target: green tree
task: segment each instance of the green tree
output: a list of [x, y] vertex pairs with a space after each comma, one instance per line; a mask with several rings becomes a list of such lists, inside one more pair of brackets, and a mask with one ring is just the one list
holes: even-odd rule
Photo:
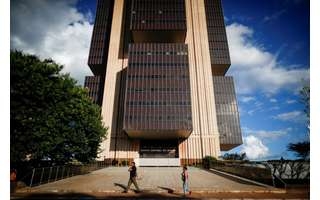
[[307, 160], [309, 158], [310, 148], [310, 142], [308, 141], [302, 141], [304, 142], [290, 143], [288, 144], [287, 149], [290, 151], [294, 152], [297, 157], [302, 159]]
[[304, 106], [304, 111], [306, 118], [306, 124], [308, 136], [309, 136], [310, 129], [309, 131], [310, 125], [310, 86], [308, 85], [304, 86], [300, 91], [300, 100], [301, 102]]
[[297, 157], [305, 160], [309, 159], [310, 149], [309, 133], [310, 121], [310, 87], [309, 85], [305, 85], [300, 91], [300, 100], [304, 106], [304, 112], [306, 116], [307, 137], [307, 140], [302, 142], [293, 143], [289, 143], [287, 146], [287, 150], [293, 152], [294, 152]]
[[208, 169], [212, 168], [215, 164], [216, 162], [217, 164], [217, 159], [215, 157], [209, 156], [204, 156], [206, 157], [202, 158], [202, 164], [204, 168]]
[[76, 81], [67, 74], [61, 74], [62, 66], [49, 59], [42, 61], [34, 55], [28, 55], [18, 51], [12, 51], [10, 56], [11, 68], [11, 84], [10, 88], [11, 102], [10, 121], [11, 119], [11, 131], [10, 140], [11, 144], [10, 155], [12, 164], [28, 159], [35, 161], [39, 161], [44, 159], [48, 159], [58, 163], [64, 163], [74, 159], [85, 162], [95, 159], [99, 150], [99, 146], [106, 134], [106, 130], [101, 121], [100, 110], [99, 106], [95, 105], [88, 96], [86, 89], [76, 85]]

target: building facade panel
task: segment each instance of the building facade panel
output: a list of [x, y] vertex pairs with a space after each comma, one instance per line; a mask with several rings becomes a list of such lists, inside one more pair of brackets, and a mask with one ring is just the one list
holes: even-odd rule
[[138, 156], [138, 150], [139, 141], [133, 140], [129, 140], [126, 134], [120, 131], [119, 124], [121, 124], [120, 120], [121, 116], [120, 107], [122, 106], [120, 102], [120, 95], [123, 91], [121, 86], [123, 85], [121, 79], [123, 76], [122, 72], [126, 69], [127, 63], [127, 59], [119, 56], [119, 52], [124, 51], [124, 43], [122, 43], [123, 30], [122, 27], [124, 19], [123, 13], [125, 10], [125, 0], [114, 0], [114, 9], [112, 19], [109, 48], [113, 50], [108, 51], [107, 67], [106, 69], [102, 107], [101, 111], [104, 125], [108, 128], [107, 138], [101, 144], [101, 151], [99, 155], [99, 159], [115, 160], [129, 160]]
[[222, 7], [221, 0], [204, 0], [205, 4], [206, 18], [207, 26], [207, 30], [209, 41], [210, 58], [211, 62], [213, 75], [224, 75], [228, 69], [231, 64], [229, 52], [227, 39], [224, 20], [223, 11]]
[[137, 138], [156, 138], [163, 139], [164, 132], [171, 132], [171, 138], [186, 138], [192, 130], [192, 121], [188, 60], [184, 58], [188, 56], [187, 45], [183, 44], [161, 43], [138, 44], [129, 44], [129, 53], [127, 73], [127, 79], [124, 117], [124, 129], [130, 137]]
[[112, 16], [113, 12], [113, 8], [114, 0], [97, 0], [97, 9], [96, 13], [95, 24], [93, 30], [90, 49], [88, 60], [88, 64], [90, 67], [92, 72], [96, 75], [100, 75], [104, 76], [106, 70], [105, 70], [107, 62], [107, 58], [109, 45], [110, 33]]
[[186, 0], [187, 32], [186, 39], [189, 49], [189, 55], [191, 90], [192, 107], [193, 127], [194, 125], [193, 131], [188, 139], [180, 142], [179, 146], [181, 146], [180, 150], [188, 153], [184, 155], [180, 153], [180, 159], [183, 164], [192, 164], [201, 162], [203, 157], [207, 155], [216, 157], [220, 154], [218, 126], [217, 126], [212, 77], [209, 48], [204, 1], [200, 0], [198, 1]]
[[104, 81], [102, 77], [100, 76], [86, 76], [85, 78], [84, 87], [88, 89], [88, 93], [90, 97], [93, 101], [95, 103], [101, 106], [102, 104], [103, 89]]
[[[104, 86], [102, 109], [103, 122], [108, 129], [108, 136], [101, 146], [100, 158], [120, 161], [124, 160], [128, 161], [139, 158], [161, 157], [174, 158], [179, 157], [181, 164], [191, 164], [201, 162], [203, 157], [208, 155], [218, 157], [221, 150], [229, 149], [239, 144], [239, 137], [233, 135], [223, 138], [231, 129], [234, 133], [239, 129], [233, 124], [239, 124], [239, 118], [235, 117], [234, 112], [238, 112], [235, 104], [216, 103], [230, 98], [228, 94], [224, 94], [218, 89], [227, 87], [213, 81], [213, 75], [224, 75], [230, 64], [230, 60], [225, 58], [229, 55], [221, 5], [221, 1], [213, 0], [114, 0], [113, 13], [110, 34], [110, 42], [106, 45], [113, 50], [105, 53], [107, 66], [105, 69]], [[225, 113], [226, 109], [230, 109], [231, 112]]]
[[242, 144], [242, 140], [240, 124], [239, 115], [234, 85], [232, 77], [214, 76], [213, 75], [213, 79], [215, 91], [215, 99], [217, 114], [218, 126], [220, 134], [220, 148], [225, 151], [229, 150], [233, 148]]
[[145, 31], [150, 30], [186, 30], [185, 2], [184, 0], [132, 0], [130, 30], [141, 30]]
[[132, 33], [133, 40], [135, 43], [146, 42], [160, 42], [164, 43], [177, 42], [184, 42], [186, 33], [186, 25], [185, 4], [185, 0], [131, 0], [130, 23], [130, 29]]

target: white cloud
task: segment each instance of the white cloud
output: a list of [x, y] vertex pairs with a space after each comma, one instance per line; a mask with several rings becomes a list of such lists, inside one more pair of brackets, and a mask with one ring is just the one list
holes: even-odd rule
[[285, 121], [298, 122], [302, 122], [304, 120], [304, 116], [302, 112], [300, 111], [291, 111], [293, 112], [288, 112], [279, 114], [275, 116], [273, 116], [273, 118], [278, 120]]
[[277, 101], [277, 99], [273, 98], [271, 98], [270, 101], [272, 103], [276, 103]]
[[283, 137], [289, 134], [293, 129], [290, 127], [285, 129], [275, 130], [257, 130], [251, 129], [247, 127], [242, 127], [242, 131], [244, 135], [246, 135], [243, 139], [244, 143], [243, 143], [241, 151], [246, 152], [247, 156], [251, 159], [260, 159], [269, 157], [270, 155], [269, 149], [266, 143], [272, 143], [276, 140], [280, 140]]
[[251, 159], [261, 159], [269, 155], [269, 148], [263, 144], [261, 140], [258, 138], [252, 135], [248, 135], [250, 136], [244, 137], [244, 143], [242, 147], [242, 152], [245, 152], [248, 158]]
[[43, 0], [21, 1], [15, 0], [11, 2], [11, 49], [23, 50], [25, 52], [38, 55], [41, 58], [51, 58], [60, 64], [64, 65], [63, 72], [67, 72], [71, 74], [71, 76], [78, 80], [78, 84], [83, 84], [84, 76], [91, 75], [91, 71], [87, 65], [87, 61], [93, 25], [89, 24], [93, 14], [88, 13], [84, 14], [77, 11], [75, 7], [77, 2], [76, 0], [63, 1], [59, 0], [52, 1], [48, 0]]
[[256, 112], [260, 112], [264, 111], [263, 105], [265, 104], [259, 101], [255, 101], [252, 105], [253, 105], [253, 108], [247, 112], [249, 115], [252, 115]]
[[281, 10], [276, 12], [271, 15], [267, 16], [264, 17], [263, 21], [266, 22], [267, 22], [278, 19], [280, 16], [287, 12], [285, 9], [283, 9]]
[[279, 110], [281, 108], [278, 106], [273, 106], [269, 108], [270, 112], [272, 110]]
[[271, 140], [277, 139], [286, 135], [292, 130], [292, 128], [288, 128], [280, 130], [255, 130], [245, 127], [242, 128], [242, 129], [245, 134], [248, 135], [253, 135], [258, 138], [263, 140], [268, 139], [273, 139]]
[[255, 43], [253, 37], [254, 30], [241, 24], [234, 23], [226, 27], [228, 38], [228, 42], [230, 50], [231, 61], [232, 65], [228, 73], [234, 76], [237, 93], [242, 94], [251, 94], [256, 91], [261, 91], [268, 94], [274, 94], [283, 89], [296, 90], [301, 84], [301, 79], [309, 79], [309, 69], [301, 68], [290, 68], [290, 66], [282, 66], [277, 56], [263, 49], [263, 45]]
[[292, 104], [298, 102], [296, 100], [292, 100], [290, 99], [285, 102], [288, 104]]
[[257, 108], [261, 108], [264, 103], [260, 102], [261, 101], [256, 101], [254, 104], [255, 107]]
[[250, 115], [253, 115], [256, 111], [254, 108], [253, 110], [249, 110], [247, 113]]
[[240, 101], [244, 103], [247, 103], [255, 100], [255, 97], [249, 96], [244, 96], [240, 98]]
[[287, 134], [288, 132], [287, 130], [271, 131], [260, 130], [256, 132], [257, 136], [260, 138], [276, 139], [278, 139], [278, 138], [283, 136]]

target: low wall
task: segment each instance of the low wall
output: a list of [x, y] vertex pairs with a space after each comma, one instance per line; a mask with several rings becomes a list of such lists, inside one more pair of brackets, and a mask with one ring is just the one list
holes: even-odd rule
[[212, 163], [210, 167], [215, 169], [221, 171], [236, 175], [245, 178], [253, 180], [262, 183], [273, 186], [273, 180], [271, 170], [266, 168], [250, 166], [248, 164], [242, 163], [238, 163], [226, 162], [219, 161]]

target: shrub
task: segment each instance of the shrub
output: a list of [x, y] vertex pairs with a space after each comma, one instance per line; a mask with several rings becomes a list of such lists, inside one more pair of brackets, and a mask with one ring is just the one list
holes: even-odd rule
[[217, 161], [218, 160], [214, 157], [210, 156], [205, 156], [202, 160], [203, 167], [207, 169], [211, 168]]
[[127, 161], [125, 160], [124, 159], [121, 163], [122, 166], [127, 166]]

